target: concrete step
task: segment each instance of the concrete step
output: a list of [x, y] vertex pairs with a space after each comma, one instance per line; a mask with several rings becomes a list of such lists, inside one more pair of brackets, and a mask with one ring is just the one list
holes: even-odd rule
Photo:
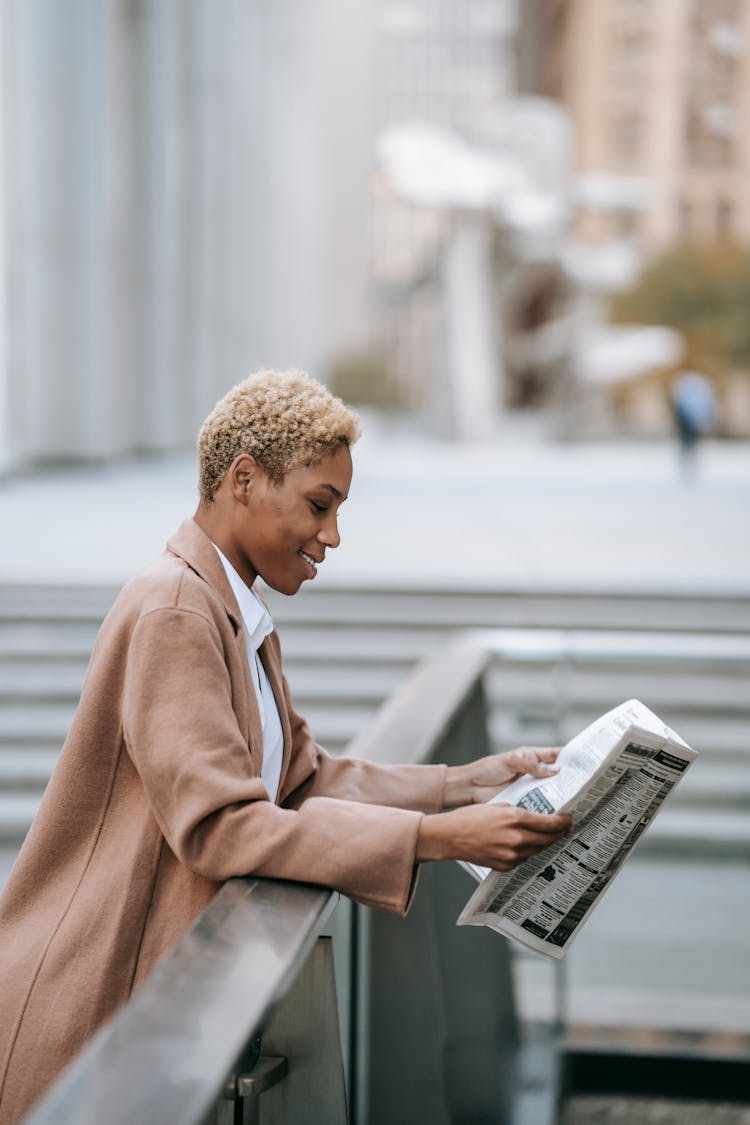
[[[430, 630], [438, 625], [462, 628], [504, 626], [523, 627], [664, 630], [683, 632], [694, 630], [741, 634], [750, 632], [750, 598], [745, 595], [679, 592], [631, 593], [619, 591], [562, 591], [546, 588], [499, 587], [495, 589], [464, 590], [442, 586], [392, 588], [336, 586], [319, 583], [292, 599], [265, 590], [275, 620], [281, 623], [312, 624], [351, 623], [399, 627], [408, 621], [413, 628]], [[115, 588], [76, 586], [4, 586], [0, 586], [0, 619], [19, 622], [64, 620], [99, 624], [117, 594]]]
[[35, 815], [41, 799], [41, 793], [33, 792], [18, 792], [7, 795], [0, 793], [0, 844], [3, 848], [20, 846]]
[[679, 784], [670, 801], [699, 810], [743, 809], [750, 820], [750, 754], [746, 762], [740, 763], [715, 762], [702, 755], [695, 761]]
[[49, 658], [67, 658], [87, 663], [100, 625], [99, 619], [88, 623], [63, 619], [46, 621], [30, 620], [10, 620], [0, 618], [0, 659]]
[[637, 846], [641, 854], [680, 858], [707, 858], [711, 856], [718, 858], [750, 861], [750, 809], [738, 810], [696, 810], [678, 805], [676, 793], [667, 806], [660, 811]]
[[[356, 685], [357, 691], [324, 697], [312, 687], [294, 694], [295, 707], [306, 717], [317, 740], [331, 750], [341, 748], [374, 717], [387, 693], [380, 693], [371, 685]], [[0, 750], [17, 748], [56, 750], [61, 747], [75, 713], [76, 699], [72, 695], [66, 700], [37, 701], [32, 707], [23, 702], [0, 704]], [[586, 726], [598, 712], [589, 710], [570, 713], [559, 723], [554, 716], [515, 715], [504, 709], [490, 713], [490, 727], [493, 745], [502, 750], [522, 745], [551, 745], [562, 744]], [[724, 761], [739, 766], [750, 761], [750, 737], [748, 724], [740, 720], [726, 720], [720, 723], [705, 718], [684, 716], [673, 725], [689, 744], [711, 762]]]
[[713, 724], [718, 731], [724, 724], [744, 724], [746, 729], [750, 728], [750, 702], [744, 698], [743, 685], [733, 682], [707, 682], [702, 679], [686, 679], [680, 683], [646, 684], [630, 677], [610, 678], [602, 686], [594, 682], [572, 686], [560, 699], [553, 684], [524, 685], [523, 677], [520, 673], [515, 679], [516, 685], [504, 683], [499, 691], [497, 681], [488, 683], [488, 700], [493, 711], [515, 716], [518, 722], [552, 724], [562, 713], [588, 717], [588, 722], [627, 698], [638, 698], [678, 731], [687, 723], [704, 720]]
[[294, 599], [285, 599], [271, 591], [267, 594], [274, 618], [280, 623], [290, 621], [307, 624], [336, 621], [400, 625], [406, 620], [416, 628], [430, 629], [439, 623], [456, 627], [522, 627], [660, 630], [683, 632], [694, 630], [746, 634], [750, 631], [750, 598], [743, 596], [672, 594], [631, 594], [613, 590], [609, 592], [562, 592], [546, 589], [508, 589], [469, 591], [442, 588], [387, 590], [368, 588], [351, 589], [319, 586]]
[[[750, 817], [750, 761], [746, 764], [712, 762], [702, 757], [695, 762], [669, 802], [697, 811], [744, 810]], [[12, 747], [0, 749], [0, 793], [8, 796], [12, 793], [42, 792], [57, 761], [58, 750], [47, 748]], [[329, 745], [343, 750], [348, 739], [329, 727]]]
[[[707, 704], [731, 705], [750, 674], [750, 644], [737, 646], [738, 638], [727, 638], [726, 645], [714, 636], [702, 638], [703, 649], [675, 656], [674, 648], [651, 657], [643, 654], [631, 658], [599, 660], [574, 656], [565, 661], [515, 658], [496, 661], [487, 677], [492, 693], [499, 697], [541, 693], [548, 700], [564, 690], [566, 696], [594, 692], [605, 697], [617, 693], [624, 677], [644, 694], [696, 703], [692, 693], [684, 687], [687, 681], [696, 682]], [[323, 662], [335, 670], [376, 668], [388, 665], [406, 669], [456, 635], [456, 631], [446, 631], [444, 637], [425, 648], [412, 632], [361, 631], [338, 633], [316, 628], [309, 631], [284, 631], [282, 641], [286, 668], [309, 672]], [[61, 645], [53, 652], [43, 644], [39, 651], [22, 651], [20, 637], [0, 657], [0, 685], [34, 681], [34, 677], [82, 676], [87, 666], [91, 647], [68, 651]], [[750, 700], [743, 701], [750, 712]]]
[[[374, 625], [301, 625], [292, 623], [283, 625], [281, 637], [284, 654], [302, 659], [314, 659], [319, 656], [333, 659], [345, 652], [358, 661], [399, 659], [409, 661], [415, 661], [455, 633], [455, 626], [436, 626], [430, 632], [384, 625], [382, 629]], [[64, 622], [11, 622], [0, 620], [0, 661], [43, 659], [81, 661], [87, 664], [96, 636], [99, 623], [88, 625]]]
[[[372, 621], [361, 623], [332, 621], [278, 622], [285, 658], [314, 659], [319, 656], [334, 660], [344, 652], [356, 661], [399, 659], [412, 662], [434, 649], [471, 623], [461, 620], [452, 623], [442, 621], [436, 608], [429, 627], [412, 621], [407, 614], [396, 623], [375, 617]], [[750, 641], [744, 636], [715, 633], [648, 633], [619, 630], [616, 635], [617, 652], [607, 651], [605, 663], [583, 653], [572, 652], [566, 666], [582, 672], [605, 670], [659, 674], [667, 657], [674, 668], [708, 673], [718, 668], [729, 675], [739, 675], [750, 663]], [[0, 618], [0, 660], [10, 661], [30, 659], [88, 661], [99, 623], [84, 624], [65, 620], [49, 621], [10, 621]], [[534, 673], [559, 665], [532, 650], [525, 660], [520, 650], [509, 663]], [[532, 627], [523, 631], [531, 638], [548, 636], [549, 629]], [[612, 631], [602, 625], [597, 628], [604, 639]]]
[[[292, 679], [298, 688], [294, 693], [295, 705], [308, 719], [321, 742], [333, 736], [337, 743], [352, 736], [375, 712], [381, 703], [403, 680], [399, 670], [384, 668], [364, 673], [347, 669], [345, 676], [335, 676], [326, 668], [309, 669]], [[15, 683], [12, 698], [0, 701], [0, 747], [18, 744], [26, 747], [59, 748], [67, 732], [77, 704], [77, 682], [56, 693], [53, 685], [48, 685], [44, 695], [37, 699], [27, 679], [25, 684]], [[576, 733], [617, 696], [613, 694], [607, 699], [572, 707], [560, 723], [553, 707], [544, 700], [492, 699], [492, 729], [498, 748], [526, 744], [546, 744], [560, 742]], [[750, 725], [743, 717], [718, 717], [682, 712], [672, 714], [672, 710], [649, 698], [655, 709], [697, 749], [714, 759], [725, 758], [740, 763], [748, 759]]]
[[[703, 649], [708, 661], [718, 658], [704, 635], [709, 630], [717, 634], [713, 643], [743, 645], [746, 658], [750, 628], [750, 599], [692, 598], [562, 595], [541, 591], [531, 594], [454, 592], [329, 590], [304, 593], [302, 598], [284, 599], [270, 595], [286, 654], [308, 659], [320, 655], [333, 657], [345, 650], [354, 659], [391, 658], [416, 660], [457, 630], [469, 627], [586, 628], [604, 632], [614, 629], [651, 633], [669, 629], [681, 635], [686, 661], [695, 662]], [[102, 616], [116, 591], [100, 593], [83, 590], [14, 590], [0, 586], [0, 658], [65, 657], [87, 661]], [[635, 662], [644, 671], [648, 668], [639, 639]], [[623, 652], [622, 666], [628, 666], [627, 652]], [[741, 621], [748, 623], [744, 637]]]
[[8, 795], [12, 792], [32, 792], [41, 793], [45, 787], [58, 758], [58, 751], [51, 749], [38, 749], [34, 751], [22, 748], [1, 748], [0, 753], [0, 795]]
[[[515, 714], [504, 709], [498, 712], [492, 711], [490, 718], [490, 727], [493, 743], [497, 748], [508, 749], [520, 745], [545, 745], [564, 744], [598, 716], [600, 709], [582, 709], [574, 708], [566, 713], [561, 721], [555, 714], [544, 715], [532, 710]], [[727, 719], [718, 721], [714, 718], [701, 716], [673, 715], [668, 711], [658, 713], [695, 750], [707, 756], [740, 762], [750, 760], [750, 724], [744, 719]], [[627, 696], [623, 694], [616, 702], [622, 702]]]
[[0, 706], [9, 705], [26, 706], [30, 708], [38, 705], [42, 706], [53, 703], [64, 703], [73, 700], [77, 705], [85, 674], [85, 669], [67, 664], [57, 667], [45, 662], [16, 663], [11, 667], [4, 667], [0, 662]]
[[[718, 860], [733, 860], [750, 861], [750, 810], [697, 810], [679, 805], [677, 792], [668, 805], [662, 809], [638, 845], [638, 853], [642, 856], [657, 856], [681, 859], [714, 857]], [[32, 821], [41, 799], [41, 792], [20, 790], [0, 793], [0, 846], [20, 845]]]
[[74, 699], [67, 703], [51, 702], [31, 708], [26, 703], [5, 703], [0, 709], [0, 747], [15, 745], [33, 745], [50, 746], [60, 748], [72, 721], [76, 705]]
[[[53, 704], [48, 707], [35, 709], [34, 714], [30, 717], [27, 708], [6, 706], [0, 709], [0, 751], [11, 750], [26, 750], [31, 753], [58, 750], [63, 744], [73, 716], [75, 707], [63, 707]], [[350, 704], [344, 701], [333, 706], [310, 702], [302, 711], [319, 741], [329, 749], [342, 747], [369, 721], [374, 717], [378, 707], [377, 703]]]
[[[320, 660], [314, 664], [291, 661], [285, 663], [285, 671], [293, 687], [299, 686], [301, 696], [334, 702], [363, 700], [368, 703], [379, 703], [402, 683], [412, 666], [384, 660], [378, 663], [357, 664], [341, 657], [335, 662]], [[27, 707], [72, 702], [77, 704], [86, 671], [68, 666], [58, 668], [45, 664], [28, 663], [0, 670], [0, 706]]]
[[[318, 588], [294, 599], [269, 598], [282, 636], [286, 668], [297, 708], [306, 716], [317, 739], [335, 754], [372, 720], [380, 705], [405, 679], [415, 662], [467, 626], [537, 625], [522, 635], [530, 641], [493, 666], [488, 677], [491, 725], [497, 748], [565, 741], [607, 708], [630, 696], [638, 695], [703, 754], [648, 835], [648, 848], [716, 848], [721, 854], [736, 855], [747, 843], [743, 828], [749, 798], [750, 706], [746, 689], [750, 667], [750, 639], [733, 627], [750, 615], [750, 599], [730, 598], [559, 595], [553, 592], [364, 590]], [[8, 810], [7, 840], [20, 839], [56, 759], [72, 719], [98, 625], [115, 594], [113, 589], [0, 588], [0, 792]], [[580, 649], [573, 643], [565, 662], [544, 656], [544, 628], [593, 626], [603, 651], [599, 660], [589, 640]], [[656, 632], [667, 622], [679, 631], [679, 637]], [[563, 722], [557, 718], [560, 699], [565, 699]]]
[[[697, 750], [713, 762], [723, 760], [740, 766], [750, 760], [750, 713], [731, 691], [718, 685], [711, 707], [705, 705], [705, 694], [699, 685], [692, 688], [693, 700], [631, 692], [634, 684], [610, 682], [607, 694], [587, 690], [585, 699], [569, 699], [564, 717], [560, 720], [557, 705], [545, 695], [523, 694], [521, 680], [516, 691], [490, 692], [491, 733], [498, 748], [507, 749], [517, 745], [558, 744], [567, 740], [610, 706], [631, 694], [638, 694]], [[375, 668], [324, 664], [314, 667], [287, 667], [296, 708], [308, 718], [319, 741], [328, 746], [332, 737], [337, 748], [345, 744], [375, 713], [385, 699], [403, 683], [409, 669], [384, 665]], [[0, 683], [0, 748], [16, 745], [60, 749], [77, 707], [82, 678], [69, 670], [58, 677], [48, 673], [36, 677], [31, 669], [16, 670]]]
[[0, 891], [4, 887], [16, 858], [18, 849], [17, 843], [4, 846], [0, 845]]
[[112, 586], [94, 586], [87, 584], [32, 584], [21, 585], [0, 584], [0, 618], [21, 621], [58, 621], [62, 620], [100, 622], [109, 610], [117, 594], [117, 588]]

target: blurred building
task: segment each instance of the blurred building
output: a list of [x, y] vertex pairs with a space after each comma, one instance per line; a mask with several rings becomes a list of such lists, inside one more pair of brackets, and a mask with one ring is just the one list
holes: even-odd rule
[[591, 240], [631, 234], [641, 237], [646, 245], [661, 247], [680, 240], [726, 238], [750, 244], [750, 50], [750, 0], [530, 0], [528, 18], [535, 27], [540, 48], [529, 56], [536, 90], [560, 99], [570, 111], [577, 131], [577, 170], [645, 178], [651, 187], [650, 206], [640, 214], [628, 209], [616, 216], [587, 213], [579, 229]]
[[[511, 96], [518, 89], [518, 52], [519, 3], [515, 0], [384, 0], [374, 4], [375, 22], [373, 89], [373, 126], [374, 138], [389, 126], [409, 122], [431, 123], [470, 137], [482, 113]], [[422, 405], [432, 396], [441, 346], [441, 307], [438, 290], [439, 260], [452, 219], [446, 211], [417, 208], [379, 192], [376, 181], [372, 217], [372, 270], [376, 311], [375, 349], [380, 351], [383, 369], [375, 375], [385, 380], [394, 399], [408, 405]]]
[[359, 349], [370, 330], [369, 245], [370, 112], [371, 0], [273, 0], [4, 0], [0, 8], [0, 469], [59, 459], [96, 459], [189, 446], [201, 419], [226, 388], [259, 366], [299, 366], [324, 376], [333, 354]]
[[[539, 93], [562, 100], [577, 124], [579, 169], [616, 171], [653, 180], [659, 190], [655, 209], [585, 215], [589, 238], [641, 232], [653, 242], [714, 229], [748, 233], [750, 202], [743, 191], [748, 145], [740, 127], [750, 79], [742, 47], [750, 0], [626, 0], [313, 0], [305, 5], [279, 0], [3, 0], [0, 20], [0, 470], [60, 459], [98, 459], [181, 448], [191, 443], [200, 420], [228, 386], [259, 366], [302, 366], [356, 400], [426, 407], [435, 402], [446, 346], [441, 264], [461, 216], [449, 209], [411, 206], [382, 190], [375, 171], [375, 141], [389, 125], [428, 122], [481, 142], [481, 119], [520, 93]], [[489, 213], [484, 221], [496, 242], [494, 314], [500, 338], [545, 326], [567, 298], [554, 244], [510, 285], [505, 233]], [[507, 348], [497, 405], [534, 403], [539, 387], [526, 360], [516, 363]], [[567, 169], [547, 176], [565, 195]]]

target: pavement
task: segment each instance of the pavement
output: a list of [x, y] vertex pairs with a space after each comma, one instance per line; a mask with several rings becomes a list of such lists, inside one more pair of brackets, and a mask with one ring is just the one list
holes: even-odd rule
[[[365, 416], [365, 434], [354, 450], [355, 473], [351, 496], [341, 513], [342, 546], [328, 557], [315, 582], [336, 585], [452, 586], [671, 591], [743, 593], [750, 589], [750, 443], [706, 443], [700, 450], [691, 480], [681, 472], [676, 446], [668, 442], [626, 441], [563, 443], [548, 439], [538, 419], [524, 419], [500, 429], [495, 441], [463, 446], [427, 436], [406, 420]], [[0, 479], [0, 582], [58, 582], [120, 584], [162, 550], [164, 541], [184, 516], [193, 513], [197, 499], [194, 453], [84, 467], [58, 467]]]

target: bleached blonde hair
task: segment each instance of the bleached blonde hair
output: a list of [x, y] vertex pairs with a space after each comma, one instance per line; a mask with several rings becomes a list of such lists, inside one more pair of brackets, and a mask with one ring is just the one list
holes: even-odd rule
[[219, 401], [203, 423], [198, 436], [199, 488], [202, 499], [211, 502], [229, 467], [239, 454], [246, 453], [252, 456], [275, 483], [280, 483], [289, 470], [317, 462], [340, 446], [354, 444], [360, 435], [359, 416], [322, 384], [305, 373], [297, 370], [283, 371], [264, 370], [247, 378], [235, 386]]

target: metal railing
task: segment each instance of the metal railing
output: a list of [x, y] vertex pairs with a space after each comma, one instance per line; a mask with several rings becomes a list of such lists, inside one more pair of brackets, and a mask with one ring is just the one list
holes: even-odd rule
[[[558, 1043], [554, 1035], [532, 1062], [531, 1091], [524, 1089], [525, 1060], [520, 1048], [508, 944], [491, 931], [454, 926], [469, 891], [466, 874], [455, 864], [424, 865], [417, 895], [406, 919], [360, 908], [324, 889], [260, 879], [231, 880], [125, 1008], [102, 1029], [31, 1114], [26, 1125], [132, 1125], [198, 1125], [202, 1122], [352, 1122], [363, 1125], [420, 1121], [435, 1123], [553, 1121], [557, 1094]], [[564, 683], [576, 661], [617, 662], [667, 658], [692, 659], [684, 637], [674, 642], [568, 631], [549, 633], [496, 630], [465, 634], [419, 666], [347, 752], [378, 762], [466, 761], [490, 751], [484, 679], [491, 662], [538, 661], [552, 666], [557, 730], [564, 729]], [[733, 638], [723, 656], [738, 665], [749, 656], [746, 642]]]
[[[300, 1122], [450, 1122], [510, 1119], [517, 1034], [508, 947], [498, 936], [454, 927], [467, 892], [466, 875], [453, 864], [425, 866], [414, 905], [405, 919], [361, 909], [325, 889], [261, 879], [230, 880], [180, 942], [122, 1010], [95, 1037], [26, 1120], [29, 1125], [120, 1125], [197, 1125], [201, 1122], [277, 1121]], [[460, 761], [488, 749], [482, 675], [491, 656], [480, 644], [462, 639], [419, 668], [349, 751], [378, 762]]]

